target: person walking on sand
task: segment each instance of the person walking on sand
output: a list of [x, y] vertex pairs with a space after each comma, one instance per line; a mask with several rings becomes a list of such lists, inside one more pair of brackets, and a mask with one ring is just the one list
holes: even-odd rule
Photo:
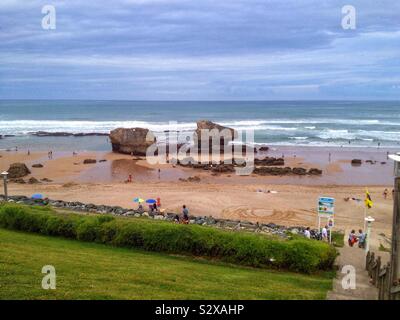
[[387, 199], [388, 194], [388, 190], [389, 189], [385, 188], [383, 194], [384, 199]]
[[309, 239], [311, 238], [310, 227], [307, 227], [304, 232], [304, 236]]

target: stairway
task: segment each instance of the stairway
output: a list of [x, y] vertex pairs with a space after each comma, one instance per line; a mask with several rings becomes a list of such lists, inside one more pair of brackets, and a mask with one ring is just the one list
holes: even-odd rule
[[[378, 300], [378, 289], [370, 283], [370, 279], [366, 270], [365, 269], [365, 251], [357, 247], [350, 247], [346, 245], [344, 247], [339, 249], [339, 255], [336, 261], [338, 268], [336, 279], [334, 279], [333, 290], [328, 292], [327, 299], [330, 300]], [[341, 272], [344, 265], [351, 265], [355, 268], [356, 274], [356, 289], [344, 289], [342, 286], [342, 278], [347, 275], [342, 273]]]

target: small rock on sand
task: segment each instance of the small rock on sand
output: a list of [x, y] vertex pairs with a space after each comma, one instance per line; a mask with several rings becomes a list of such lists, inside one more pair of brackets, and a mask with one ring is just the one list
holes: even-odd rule
[[85, 164], [92, 164], [98, 162], [94, 159], [86, 159], [82, 162]]
[[29, 184], [39, 184], [40, 182], [40, 181], [33, 177], [31, 177], [28, 181]]

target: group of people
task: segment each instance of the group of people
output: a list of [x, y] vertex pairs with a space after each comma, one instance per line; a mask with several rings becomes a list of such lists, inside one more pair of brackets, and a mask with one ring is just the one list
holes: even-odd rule
[[357, 236], [355, 230], [351, 230], [351, 231], [348, 237], [348, 243], [350, 247], [353, 247], [357, 242], [359, 248], [365, 248], [366, 240], [366, 234], [361, 230], [363, 229], [359, 229], [358, 234]]
[[[189, 224], [189, 211], [185, 204], [182, 207], [182, 215], [176, 214], [174, 218], [174, 222], [179, 223], [185, 224]], [[149, 213], [155, 214], [160, 212], [161, 203], [160, 198], [157, 198], [157, 202], [153, 204], [149, 204]], [[138, 208], [139, 211], [144, 212], [143, 204], [139, 203]]]
[[[387, 200], [389, 192], [387, 188], [385, 188], [383, 192], [383, 196], [385, 200], [386, 198]], [[394, 199], [394, 189], [392, 189], [392, 199]]]
[[[329, 229], [327, 225], [326, 225], [322, 228], [320, 236], [316, 238], [325, 241], [329, 241]], [[311, 234], [310, 227], [307, 227], [304, 231], [304, 236], [309, 239], [311, 238]]]

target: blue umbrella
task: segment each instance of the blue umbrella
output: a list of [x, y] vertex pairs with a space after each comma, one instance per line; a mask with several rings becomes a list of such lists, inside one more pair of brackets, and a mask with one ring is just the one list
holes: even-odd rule
[[43, 199], [43, 195], [41, 194], [40, 194], [36, 193], [38, 194], [34, 194], [30, 197], [33, 199]]
[[151, 204], [153, 204], [157, 202], [155, 199], [148, 199], [147, 198], [146, 203]]

